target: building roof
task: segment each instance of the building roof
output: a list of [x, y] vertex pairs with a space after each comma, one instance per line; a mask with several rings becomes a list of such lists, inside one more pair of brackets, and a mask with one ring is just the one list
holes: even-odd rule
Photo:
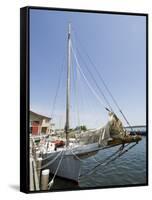
[[32, 111], [30, 111], [30, 115], [33, 115], [38, 118], [42, 119], [46, 119], [51, 120], [53, 118], [45, 116], [34, 112]]

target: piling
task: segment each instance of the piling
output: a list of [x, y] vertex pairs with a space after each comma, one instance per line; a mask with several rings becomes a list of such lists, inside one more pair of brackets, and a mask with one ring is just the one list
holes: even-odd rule
[[36, 168], [36, 164], [34, 159], [31, 157], [30, 158], [30, 191], [39, 190], [40, 190], [38, 176]]
[[35, 190], [40, 190], [39, 183], [39, 181], [36, 167], [36, 163], [34, 159], [33, 158], [33, 162], [34, 176]]
[[42, 162], [42, 158], [40, 157], [41, 158], [37, 158], [36, 164], [37, 168], [37, 171], [39, 183], [40, 183], [40, 178], [41, 170]]
[[34, 179], [33, 176], [34, 178], [33, 169], [33, 160], [34, 159], [30, 158], [30, 191], [34, 191], [35, 187], [34, 189]]
[[50, 170], [48, 169], [46, 169], [42, 171], [41, 182], [41, 190], [48, 190], [49, 174]]
[[40, 151], [38, 149], [35, 153], [35, 160], [37, 160], [38, 159], [40, 155]]

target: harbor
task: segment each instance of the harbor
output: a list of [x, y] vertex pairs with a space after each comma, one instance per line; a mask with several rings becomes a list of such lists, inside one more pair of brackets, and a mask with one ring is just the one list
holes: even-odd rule
[[[81, 37], [85, 35], [87, 38], [89, 34], [84, 29], [81, 36], [76, 30], [72, 23], [65, 22], [64, 30], [64, 34], [56, 33], [60, 35], [61, 41], [56, 45], [57, 40], [52, 41], [52, 45], [45, 44], [50, 51], [44, 49], [47, 60], [40, 61], [38, 70], [34, 64], [35, 72], [32, 68], [31, 80], [33, 81], [30, 104], [30, 125], [29, 129], [30, 153], [30, 191], [48, 191], [68, 189], [103, 187], [140, 184], [146, 184], [146, 135], [147, 131], [146, 122], [146, 118], [144, 114], [144, 98], [138, 90], [141, 79], [138, 79], [138, 87], [134, 83], [134, 76], [130, 73], [132, 70], [128, 64], [126, 68], [121, 68], [121, 61], [117, 69], [117, 62], [108, 60], [105, 54], [100, 61], [101, 55], [97, 58], [98, 52], [102, 51], [102, 46], [97, 43], [93, 48], [85, 49]], [[54, 51], [58, 46], [64, 55], [62, 63], [59, 68], [56, 64], [58, 56], [58, 51]], [[138, 166], [134, 169], [134, 162], [139, 164], [140, 173], [142, 177], [139, 176]], [[45, 81], [40, 81], [42, 78], [40, 72], [46, 76]], [[39, 71], [37, 75], [39, 81], [35, 82], [35, 73]], [[100, 66], [104, 58], [105, 68]], [[56, 55], [51, 57], [47, 55], [51, 52]], [[111, 51], [112, 46], [110, 44], [107, 51]], [[89, 45], [92, 34], [87, 41]], [[99, 29], [101, 35], [104, 29]], [[110, 37], [105, 37], [108, 43]], [[45, 70], [41, 67], [46, 64]], [[114, 56], [118, 61], [120, 57]], [[105, 43], [104, 48], [107, 48], [107, 43]], [[143, 165], [143, 170], [140, 169], [141, 165]], [[50, 60], [54, 58], [54, 63]], [[88, 50], [92, 51], [89, 55]], [[115, 52], [115, 48], [113, 48], [113, 53]], [[92, 52], [96, 50], [96, 54]], [[108, 81], [111, 83], [109, 87]], [[98, 29], [98, 26], [94, 26]]]
[[[48, 184], [52, 181], [53, 175], [47, 167], [42, 169], [41, 170], [42, 164], [42, 155], [37, 147], [38, 139], [34, 144], [34, 141], [31, 137], [30, 142], [30, 150], [31, 148], [30, 155], [30, 191], [48, 190], [52, 190], [71, 189], [79, 189], [83, 188], [88, 187], [92, 188], [92, 184], [96, 187], [102, 187], [114, 185], [125, 185], [130, 184], [133, 182], [137, 184], [142, 182], [143, 184], [146, 176], [145, 165], [146, 167], [146, 158], [144, 155], [146, 150], [145, 147], [146, 137], [142, 135], [142, 140], [137, 147], [133, 150], [128, 152], [125, 156], [118, 159], [114, 162], [110, 163], [106, 168], [102, 165], [98, 167], [98, 169], [89, 176], [88, 175], [79, 178], [79, 182], [77, 183], [73, 181], [62, 178], [58, 176], [54, 177], [52, 186], [48, 188]], [[93, 157], [87, 159], [85, 164], [82, 169], [82, 173], [86, 172], [95, 165]], [[102, 152], [101, 151], [96, 155], [96, 159], [99, 160], [103, 159], [107, 156], [111, 154], [115, 149], [109, 150]], [[121, 180], [120, 175], [123, 174], [123, 178]], [[44, 136], [40, 138], [44, 140]], [[137, 159], [136, 154], [139, 154]], [[134, 162], [131, 162], [133, 158]]]
[[[45, 162], [47, 155], [46, 157], [47, 152], [55, 151], [60, 153], [62, 149], [65, 145], [65, 138], [62, 130], [52, 130], [51, 124], [51, 118], [32, 112], [30, 114], [31, 129], [30, 138], [30, 191], [49, 190], [57, 190], [62, 188], [69, 189], [78, 189], [89, 186], [87, 179], [91, 177], [87, 175], [83, 177], [80, 176], [78, 182], [59, 177], [57, 174], [53, 175], [48, 167], [47, 162]], [[141, 146], [142, 148], [138, 148], [138, 151], [146, 151], [143, 149], [146, 137], [143, 136], [147, 132], [143, 133], [145, 126], [134, 126], [134, 134], [141, 134], [144, 141], [143, 141]], [[85, 164], [82, 168], [81, 171], [82, 175], [96, 164], [94, 161], [94, 157], [93, 156], [85, 160]], [[99, 151], [96, 155], [96, 159], [99, 160], [104, 160], [106, 156], [108, 156], [118, 148], [115, 147], [111, 150], [104, 150], [104, 154]], [[100, 169], [103, 173], [104, 166], [99, 166], [97, 171], [93, 172], [91, 176], [93, 178], [98, 172], [100, 175]], [[77, 141], [75, 138], [69, 138], [70, 146]], [[124, 162], [122, 166], [127, 162], [131, 162], [127, 159], [126, 161], [122, 157], [123, 161], [119, 158], [116, 162]], [[105, 186], [106, 182], [105, 180], [101, 179], [99, 182], [102, 180], [104, 184], [98, 186]], [[112, 166], [112, 163], [106, 167], [106, 171], [108, 171], [109, 166]], [[88, 164], [91, 159], [94, 164]], [[45, 132], [44, 134], [44, 120], [45, 122]], [[110, 172], [111, 176], [115, 175]], [[36, 129], [36, 121], [38, 127]], [[94, 182], [93, 185], [98, 183], [98, 180], [95, 184]], [[46, 119], [48, 120], [46, 125]], [[133, 156], [131, 154], [127, 156]], [[109, 173], [106, 174], [109, 176]], [[106, 177], [105, 172], [104, 175]], [[94, 181], [92, 180], [91, 183]], [[128, 182], [129, 185], [129, 179]], [[110, 183], [113, 184], [113, 182]], [[49, 161], [50, 162], [51, 158]], [[142, 172], [143, 168], [141, 171]], [[131, 177], [134, 178], [136, 177]]]

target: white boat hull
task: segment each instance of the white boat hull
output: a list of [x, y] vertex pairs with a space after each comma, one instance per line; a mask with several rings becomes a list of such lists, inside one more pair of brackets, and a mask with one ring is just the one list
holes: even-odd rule
[[[83, 149], [81, 146], [76, 148], [71, 149], [63, 150], [63, 157], [60, 168], [58, 168], [59, 162], [60, 162], [62, 154], [52, 163], [51, 162], [57, 155], [61, 153], [61, 151], [59, 151], [47, 153], [47, 158], [45, 158], [42, 164], [42, 166], [47, 164], [48, 163], [49, 163], [46, 168], [49, 169], [52, 174], [55, 174], [55, 172], [57, 176], [71, 180], [78, 182], [80, 174], [81, 174], [81, 166], [83, 162], [82, 158], [83, 159], [86, 159], [84, 158], [89, 157], [97, 153], [99, 149], [97, 145], [98, 144], [93, 144], [89, 145], [85, 145], [85, 148], [83, 145]], [[91, 151], [91, 155], [90, 153]], [[57, 171], [57, 167], [58, 169]]]
[[[75, 156], [66, 156], [66, 154], [63, 158], [61, 165], [58, 170], [57, 172], [57, 176], [71, 180], [78, 182], [80, 171], [81, 166], [81, 162], [78, 160], [73, 157]], [[57, 159], [54, 163], [47, 167], [49, 168], [51, 173], [54, 174], [56, 172], [58, 164], [59, 164], [61, 157]]]

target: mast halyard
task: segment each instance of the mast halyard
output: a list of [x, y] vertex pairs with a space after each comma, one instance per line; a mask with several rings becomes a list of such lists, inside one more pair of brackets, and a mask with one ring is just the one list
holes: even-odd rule
[[68, 29], [68, 49], [67, 64], [67, 81], [66, 96], [66, 121], [65, 125], [66, 141], [66, 146], [70, 145], [69, 144], [69, 116], [70, 100], [70, 73], [71, 69], [70, 71], [71, 65], [71, 24], [69, 24]]

